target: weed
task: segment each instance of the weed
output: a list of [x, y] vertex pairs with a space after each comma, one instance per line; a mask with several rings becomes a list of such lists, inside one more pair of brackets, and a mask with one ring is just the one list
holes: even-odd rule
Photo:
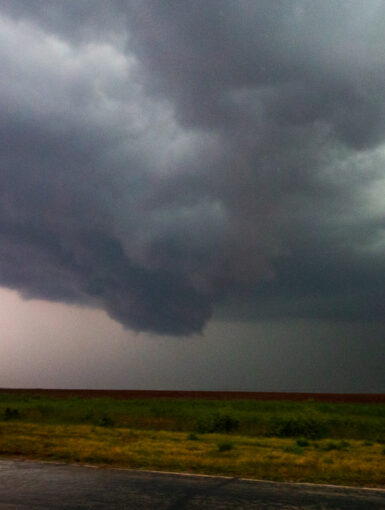
[[196, 441], [199, 440], [198, 436], [196, 434], [192, 433], [190, 433], [187, 437], [188, 440]]

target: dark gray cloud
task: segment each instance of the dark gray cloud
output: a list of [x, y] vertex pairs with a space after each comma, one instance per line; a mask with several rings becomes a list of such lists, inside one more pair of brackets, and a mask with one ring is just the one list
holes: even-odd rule
[[385, 4], [376, 0], [338, 2], [226, 0], [101, 2], [0, 0], [0, 284], [20, 291], [24, 296], [79, 303], [103, 308], [128, 328], [174, 334], [199, 332], [213, 314], [223, 318], [318, 318], [366, 322], [384, 319], [385, 76]]

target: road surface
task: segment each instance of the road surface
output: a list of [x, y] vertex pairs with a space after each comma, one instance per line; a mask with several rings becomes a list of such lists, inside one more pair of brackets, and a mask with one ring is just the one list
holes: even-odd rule
[[233, 478], [194, 476], [123, 470], [106, 469], [26, 461], [2, 460], [0, 464], [0, 510], [16, 510], [69, 509], [73, 510], [100, 509], [127, 509], [138, 510], [145, 509], [168, 510], [213, 509], [217, 510], [238, 509], [344, 509], [348, 510], [363, 509], [385, 509], [385, 491], [377, 490], [354, 489], [312, 485], [249, 481]]

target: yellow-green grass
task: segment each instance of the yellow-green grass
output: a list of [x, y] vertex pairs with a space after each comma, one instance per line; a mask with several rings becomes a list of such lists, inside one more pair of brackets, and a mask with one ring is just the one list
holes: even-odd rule
[[0, 420], [52, 425], [99, 425], [146, 430], [155, 430], [198, 433], [231, 433], [259, 437], [304, 437], [308, 439], [329, 438], [336, 440], [365, 440], [385, 442], [385, 404], [350, 404], [307, 401], [303, 402], [239, 400], [219, 401], [195, 399], [166, 399], [118, 400], [111, 398], [56, 398], [37, 395], [0, 393]]
[[0, 452], [2, 456], [59, 461], [127, 468], [213, 474], [271, 480], [385, 487], [385, 456], [384, 445], [379, 442], [358, 440], [338, 441], [325, 438], [314, 441], [289, 438], [253, 437], [243, 435], [210, 433], [202, 434], [189, 434], [185, 432], [140, 430], [126, 428], [102, 427], [86, 424], [71, 424], [63, 425], [28, 423], [10, 420], [0, 422]]

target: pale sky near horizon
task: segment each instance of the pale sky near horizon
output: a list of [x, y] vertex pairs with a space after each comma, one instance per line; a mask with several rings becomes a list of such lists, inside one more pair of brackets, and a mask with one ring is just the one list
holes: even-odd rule
[[[249, 322], [243, 323], [211, 322], [203, 333], [189, 338], [161, 337], [127, 331], [100, 310], [35, 300], [23, 301], [15, 292], [2, 289], [0, 293], [0, 323], [3, 354], [0, 358], [0, 387], [32, 388], [158, 389], [245, 391], [292, 391], [381, 393], [385, 391], [383, 383], [383, 369], [385, 362], [382, 346], [381, 330], [373, 326], [359, 330], [351, 326], [331, 325], [308, 321], [256, 324]], [[370, 340], [363, 344], [362, 339], [370, 334]]]
[[294, 391], [385, 392], [385, 2], [378, 0], [127, 0], [0, 0], [0, 386]]

